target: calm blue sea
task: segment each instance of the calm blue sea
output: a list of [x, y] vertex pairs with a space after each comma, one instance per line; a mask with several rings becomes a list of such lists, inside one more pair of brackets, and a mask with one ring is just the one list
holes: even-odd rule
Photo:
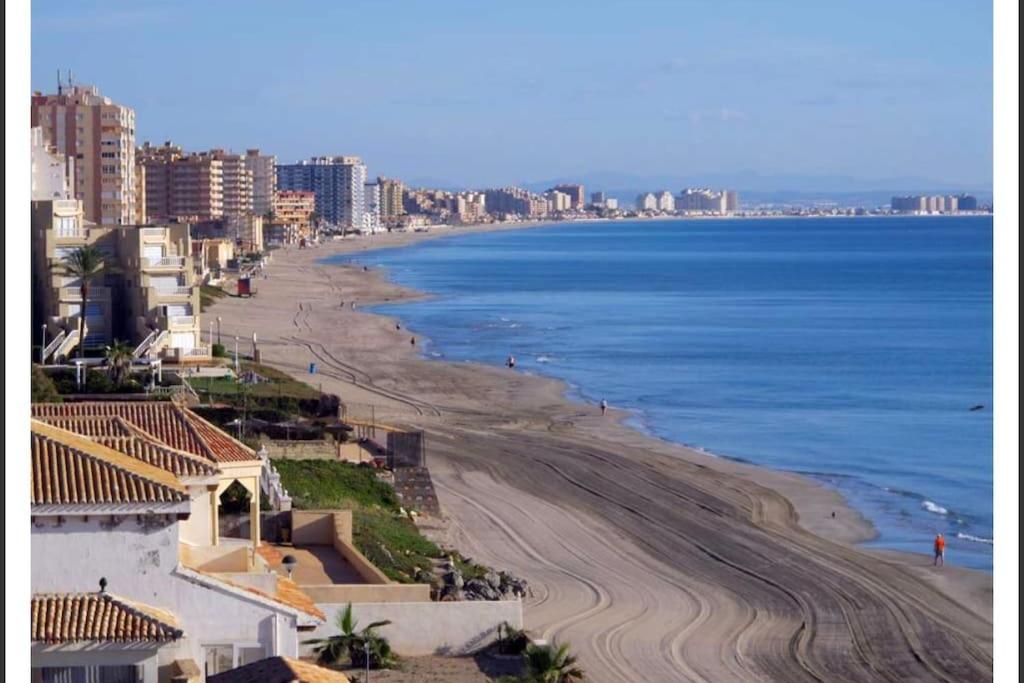
[[665, 439], [700, 447], [715, 454], [807, 474], [841, 491], [878, 526], [880, 536], [868, 545], [928, 553], [937, 530], [947, 534], [949, 563], [991, 570], [993, 529], [992, 478], [992, 223], [990, 217], [905, 218], [625, 221], [461, 236], [357, 257], [359, 263], [384, 267], [397, 282], [438, 295], [425, 302], [379, 307], [429, 339], [426, 356], [500, 364], [512, 353], [520, 370], [566, 379], [575, 397], [631, 410], [636, 426]]

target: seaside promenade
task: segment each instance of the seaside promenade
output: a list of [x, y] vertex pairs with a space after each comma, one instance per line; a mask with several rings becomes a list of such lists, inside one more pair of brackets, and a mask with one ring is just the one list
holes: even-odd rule
[[255, 299], [225, 298], [214, 305], [226, 334], [246, 337], [258, 331], [263, 360], [309, 382], [309, 363], [319, 364], [315, 382], [349, 403], [374, 406], [377, 419], [422, 429], [428, 432], [429, 464], [447, 522], [440, 533], [473, 559], [523, 575], [534, 589], [524, 611], [528, 628], [537, 636], [570, 642], [594, 681], [743, 680], [910, 680], [983, 681], [992, 679], [992, 576], [949, 567], [938, 573], [924, 556], [868, 552], [851, 545], [870, 536], [870, 526], [835, 494], [799, 477], [714, 458], [641, 435], [594, 408], [567, 401], [560, 383], [499, 368], [423, 360], [393, 320], [339, 305], [341, 300], [367, 304], [416, 296], [372, 272], [316, 263], [330, 254], [393, 246], [460, 230], [347, 240], [312, 249], [276, 251]]

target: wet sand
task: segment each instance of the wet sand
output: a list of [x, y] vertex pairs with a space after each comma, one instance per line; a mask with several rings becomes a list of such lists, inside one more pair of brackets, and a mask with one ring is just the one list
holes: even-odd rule
[[[570, 642], [593, 681], [906, 680], [986, 681], [992, 679], [992, 576], [952, 567], [935, 569], [926, 555], [870, 552], [854, 545], [873, 536], [872, 526], [833, 492], [801, 477], [718, 458], [640, 434], [620, 424], [626, 415], [568, 401], [561, 382], [504, 368], [421, 359], [422, 335], [385, 316], [363, 313], [357, 306], [422, 296], [387, 281], [378, 271], [317, 264], [328, 255], [394, 246], [467, 231], [448, 229], [347, 240], [311, 249], [276, 251], [255, 297], [218, 300], [212, 312], [223, 317], [223, 333], [248, 339], [257, 330], [264, 361], [341, 397], [354, 415], [426, 430], [428, 461], [445, 517], [433, 532], [475, 559], [525, 576], [534, 590], [524, 609], [527, 627], [538, 636]], [[318, 363], [318, 375], [307, 374], [310, 361]]]

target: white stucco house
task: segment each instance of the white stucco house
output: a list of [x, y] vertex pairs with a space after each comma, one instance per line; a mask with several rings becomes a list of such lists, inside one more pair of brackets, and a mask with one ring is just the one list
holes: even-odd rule
[[[212, 675], [270, 657], [298, 657], [300, 633], [322, 624], [325, 616], [294, 582], [270, 570], [256, 551], [259, 544], [259, 481], [261, 461], [251, 450], [181, 406], [165, 402], [126, 402], [33, 404], [31, 470], [32, 681], [59, 683], [201, 681]], [[252, 522], [249, 538], [225, 539], [218, 534], [218, 495], [237, 480], [251, 493]]]

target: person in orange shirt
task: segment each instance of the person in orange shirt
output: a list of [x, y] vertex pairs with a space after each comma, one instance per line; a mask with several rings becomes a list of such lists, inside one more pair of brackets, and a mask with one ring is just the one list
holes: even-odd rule
[[943, 536], [940, 532], [936, 537], [934, 543], [934, 552], [935, 556], [934, 561], [935, 566], [944, 565], [944, 561], [945, 541]]

